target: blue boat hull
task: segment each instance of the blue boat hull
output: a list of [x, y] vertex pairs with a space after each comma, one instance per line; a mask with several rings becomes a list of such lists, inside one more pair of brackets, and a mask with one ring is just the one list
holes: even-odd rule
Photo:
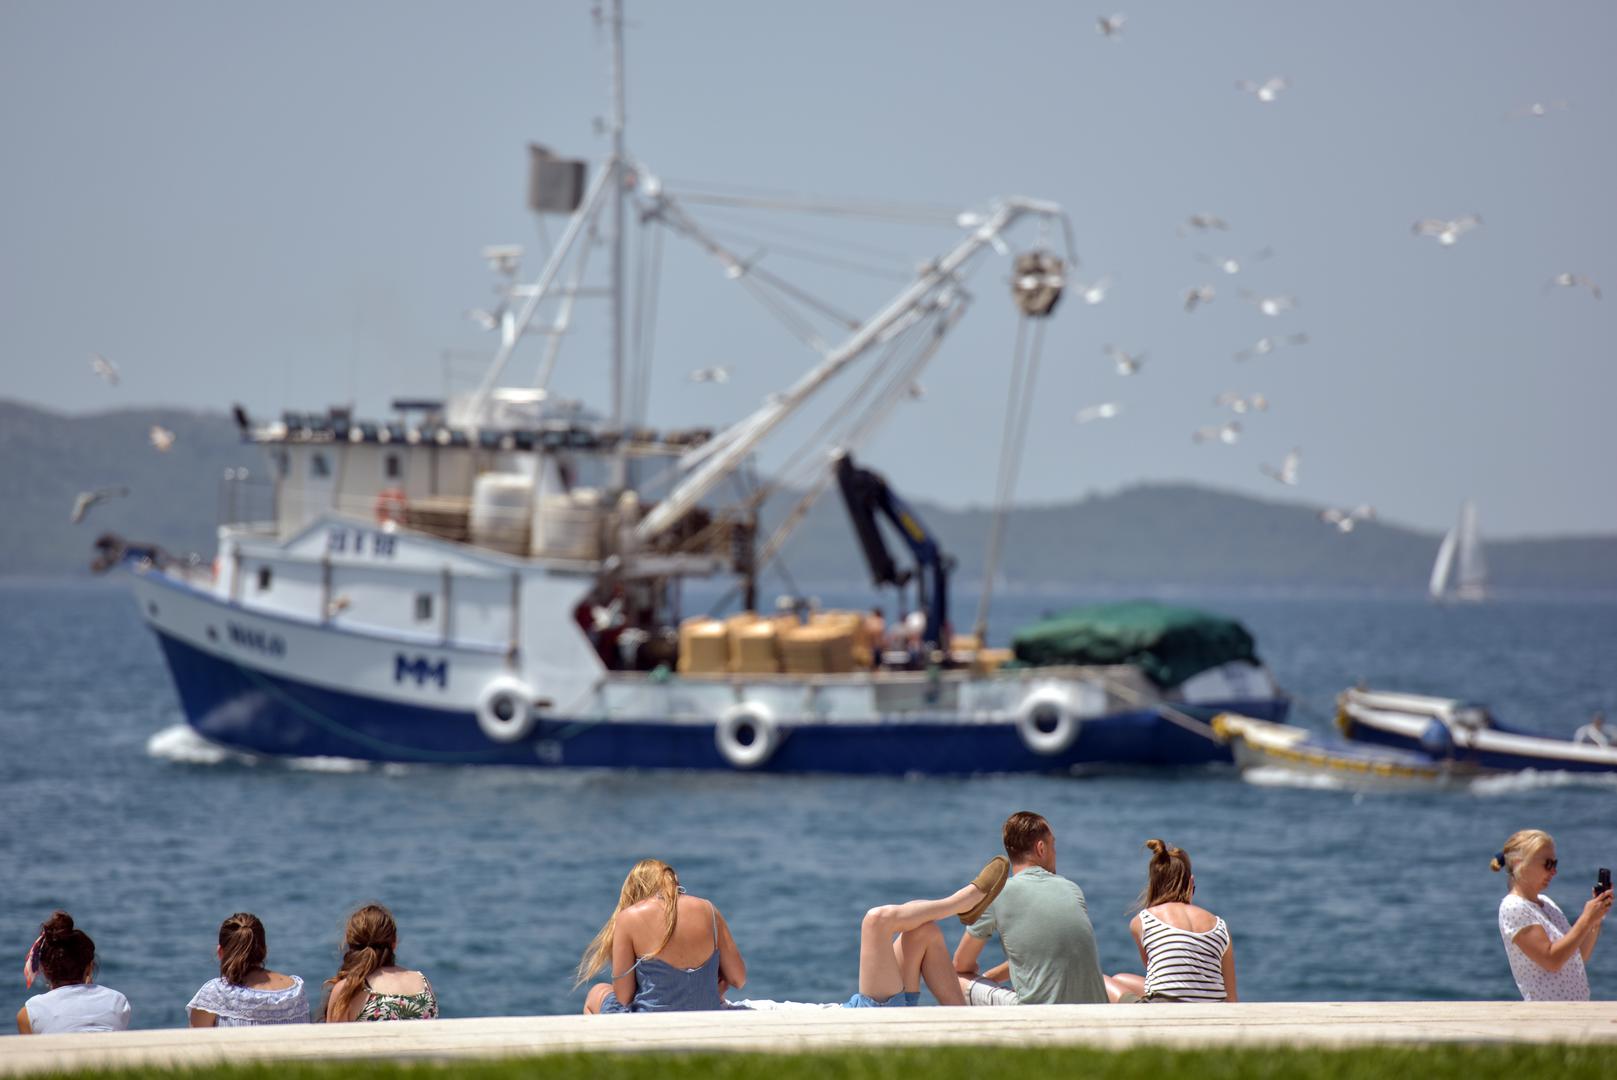
[[[1526, 770], [1593, 773], [1612, 773], [1614, 768], [1609, 764], [1553, 755], [1555, 740], [1542, 739], [1551, 753], [1540, 755], [1528, 755], [1495, 751], [1484, 748], [1456, 748], [1452, 753], [1432, 760], [1448, 761], [1458, 766], [1479, 771], [1518, 772]], [[1379, 728], [1357, 720], [1348, 732], [1348, 737], [1353, 741], [1411, 751], [1429, 757], [1433, 757], [1419, 739]], [[1529, 734], [1498, 726], [1496, 730], [1513, 735]]]
[[[200, 650], [155, 627], [190, 725], [208, 740], [249, 753], [298, 757], [336, 757], [387, 762], [735, 771], [718, 750], [712, 725], [642, 719], [546, 718], [527, 739], [499, 744], [482, 733], [474, 714], [385, 702], [270, 675]], [[780, 717], [784, 736], [773, 756], [752, 771], [889, 775], [966, 775], [984, 773], [1063, 773], [1097, 767], [1179, 767], [1232, 762], [1229, 748], [1170, 723], [1151, 708], [1086, 719], [1070, 749], [1049, 756], [1027, 749], [1012, 723], [963, 723], [955, 717], [917, 717], [831, 725]], [[1216, 706], [1275, 721], [1285, 718], [1286, 700], [1229, 702]]]

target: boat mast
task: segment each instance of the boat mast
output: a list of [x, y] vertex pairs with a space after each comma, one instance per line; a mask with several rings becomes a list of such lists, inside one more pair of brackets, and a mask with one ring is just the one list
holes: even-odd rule
[[[623, 313], [623, 274], [625, 239], [626, 167], [627, 156], [624, 142], [625, 120], [624, 51], [622, 0], [610, 0], [611, 60], [610, 72], [612, 113], [610, 123], [612, 150], [609, 168], [612, 191], [612, 234], [610, 268], [611, 378], [611, 412], [613, 428], [621, 434], [625, 425], [623, 405], [624, 320]], [[627, 487], [627, 460], [624, 450], [624, 441], [620, 436], [614, 456], [610, 481], [614, 493]]]

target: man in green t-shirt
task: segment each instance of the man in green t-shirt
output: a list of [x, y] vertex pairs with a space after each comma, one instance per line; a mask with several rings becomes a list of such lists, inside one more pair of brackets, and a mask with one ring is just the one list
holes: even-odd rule
[[[1055, 836], [1045, 818], [1028, 810], [1010, 815], [1003, 827], [1004, 848], [1011, 863], [1012, 876], [989, 908], [968, 927], [954, 954], [954, 965], [970, 1005], [1107, 1003], [1108, 997], [1084, 894], [1077, 884], [1056, 874]], [[983, 946], [998, 931], [1007, 962], [981, 974], [977, 964]], [[1008, 971], [1011, 989], [1001, 985]]]

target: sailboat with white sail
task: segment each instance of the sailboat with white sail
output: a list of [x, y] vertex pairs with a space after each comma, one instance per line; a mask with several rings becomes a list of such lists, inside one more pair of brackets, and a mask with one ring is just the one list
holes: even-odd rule
[[1462, 505], [1456, 525], [1445, 534], [1436, 557], [1429, 582], [1429, 595], [1436, 601], [1479, 602], [1488, 597], [1487, 571], [1478, 528], [1478, 518], [1474, 501], [1466, 500]]

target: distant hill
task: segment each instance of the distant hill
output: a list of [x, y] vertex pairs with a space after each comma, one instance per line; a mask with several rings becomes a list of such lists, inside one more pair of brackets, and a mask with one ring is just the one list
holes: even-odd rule
[[[1008, 522], [1001, 576], [1010, 587], [1137, 585], [1424, 588], [1439, 537], [1387, 523], [1365, 523], [1347, 535], [1321, 524], [1312, 505], [1265, 500], [1183, 484], [1142, 484], [1123, 491], [1068, 503], [1018, 508]], [[226, 468], [265, 469], [259, 450], [241, 443], [234, 423], [224, 415], [135, 408], [72, 418], [15, 402], [0, 404], [0, 575], [57, 575], [85, 573], [93, 539], [105, 530], [159, 543], [173, 551], [213, 552], [221, 477]], [[1491, 581], [1500, 588], [1617, 589], [1617, 536], [1487, 542]], [[819, 586], [863, 583], [869, 576], [835, 491], [821, 500], [783, 551], [783, 563], [797, 582]], [[979, 578], [991, 514], [983, 509], [950, 509], [917, 502], [914, 507], [958, 562], [960, 582]], [[67, 521], [77, 491], [127, 485], [132, 496], [95, 506], [83, 525]], [[171, 451], [158, 454], [146, 435], [155, 423], [176, 435]], [[765, 510], [765, 528], [783, 512], [790, 500], [778, 497]]]

